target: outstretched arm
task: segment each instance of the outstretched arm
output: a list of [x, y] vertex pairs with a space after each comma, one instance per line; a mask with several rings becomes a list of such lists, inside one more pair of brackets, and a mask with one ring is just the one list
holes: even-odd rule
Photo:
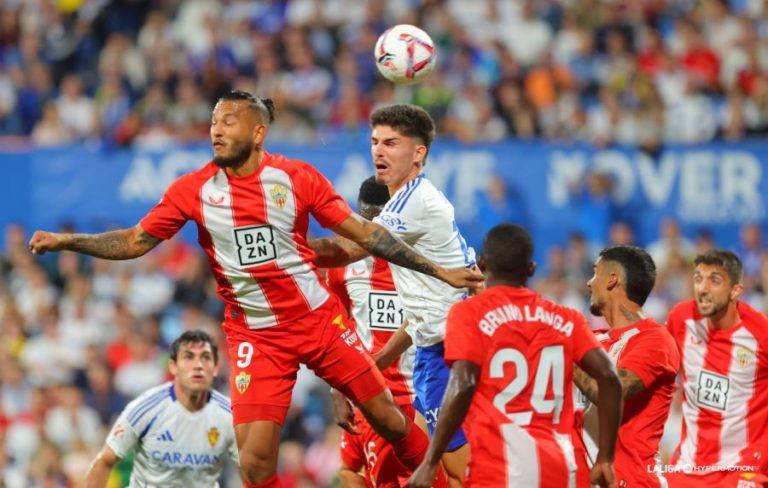
[[353, 241], [372, 255], [382, 258], [396, 265], [411, 269], [439, 279], [457, 288], [469, 287], [474, 289], [484, 281], [480, 272], [466, 268], [446, 269], [437, 265], [420, 254], [402, 240], [393, 235], [385, 228], [373, 222], [368, 221], [353, 213], [344, 222], [331, 229], [336, 233]]
[[409, 483], [410, 488], [432, 487], [441, 458], [449, 442], [461, 425], [470, 407], [477, 386], [480, 368], [477, 364], [466, 360], [457, 360], [452, 364], [448, 385], [443, 399], [435, 432], [423, 462], [414, 472]]
[[32, 253], [41, 255], [49, 251], [57, 251], [68, 250], [104, 259], [115, 260], [121, 260], [132, 259], [143, 255], [158, 245], [162, 240], [146, 232], [139, 224], [131, 228], [118, 230], [99, 234], [82, 234], [54, 233], [43, 231], [36, 231], [29, 242], [29, 247]]
[[342, 267], [359, 260], [371, 254], [351, 240], [343, 237], [328, 237], [309, 241], [308, 245], [312, 248], [316, 255], [314, 262], [318, 267], [325, 268]]

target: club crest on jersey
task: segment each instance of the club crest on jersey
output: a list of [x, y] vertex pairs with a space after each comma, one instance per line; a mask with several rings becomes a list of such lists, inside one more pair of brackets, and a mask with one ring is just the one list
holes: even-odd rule
[[219, 432], [217, 428], [215, 427], [211, 427], [208, 432], [207, 435], [208, 441], [211, 447], [214, 448], [219, 438]]
[[273, 201], [278, 208], [283, 209], [287, 203], [288, 193], [289, 190], [284, 186], [280, 184], [277, 184], [269, 191]]
[[744, 347], [740, 347], [736, 352], [736, 358], [739, 365], [744, 368], [751, 364], [754, 360], [755, 354], [750, 350]]
[[250, 384], [251, 379], [251, 375], [243, 371], [242, 371], [235, 377], [235, 384], [237, 389], [240, 394], [244, 394], [248, 388]]

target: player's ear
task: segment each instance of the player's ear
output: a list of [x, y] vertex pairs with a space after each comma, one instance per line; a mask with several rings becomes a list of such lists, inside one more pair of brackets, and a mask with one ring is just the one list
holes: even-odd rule
[[176, 362], [172, 359], [168, 359], [168, 368], [170, 373], [175, 377], [177, 373], [177, 366]]
[[266, 137], [267, 131], [267, 125], [259, 123], [254, 127], [253, 136], [253, 141], [255, 146], [261, 146]]
[[535, 273], [536, 269], [536, 263], [535, 261], [531, 261], [528, 266], [527, 275], [529, 277], [533, 277]]
[[736, 283], [732, 288], [730, 294], [730, 298], [731, 300], [735, 300], [740, 296], [744, 289], [743, 285], [740, 283]]
[[480, 270], [480, 271], [484, 273], [486, 271], [487, 265], [486, 261], [483, 255], [481, 255], [477, 257], [477, 265]]

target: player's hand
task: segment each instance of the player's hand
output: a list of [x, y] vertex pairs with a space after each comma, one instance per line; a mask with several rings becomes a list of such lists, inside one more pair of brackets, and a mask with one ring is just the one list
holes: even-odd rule
[[433, 486], [437, 473], [438, 466], [431, 466], [426, 463], [422, 463], [414, 472], [410, 478], [408, 486], [411, 488], [430, 488]]
[[591, 470], [590, 469], [589, 480], [592, 485], [597, 485], [602, 488], [616, 488], [614, 471], [612, 462], [602, 461], [598, 458]]
[[354, 413], [354, 408], [349, 399], [335, 389], [331, 389], [331, 398], [337, 425], [352, 435], [360, 435]]
[[443, 269], [438, 277], [443, 281], [449, 284], [455, 288], [468, 288], [472, 290], [482, 287], [484, 284], [484, 278], [482, 274], [478, 269], [462, 267], [462, 268]]
[[29, 242], [30, 251], [34, 254], [41, 255], [48, 251], [59, 251], [63, 249], [64, 241], [64, 235], [62, 234], [43, 231], [36, 231], [33, 235]]

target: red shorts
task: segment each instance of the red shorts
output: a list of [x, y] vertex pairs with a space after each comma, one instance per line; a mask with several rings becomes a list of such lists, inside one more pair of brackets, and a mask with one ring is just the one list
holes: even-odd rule
[[224, 323], [231, 361], [230, 388], [234, 425], [260, 420], [274, 421], [282, 425], [291, 402], [291, 396], [300, 364], [305, 364], [319, 376], [357, 404], [367, 401], [387, 388], [384, 379], [350, 323], [336, 298], [332, 297], [318, 309], [297, 321], [262, 329], [250, 330]]
[[[408, 480], [412, 472], [401, 464], [394, 452], [391, 444], [378, 435], [370, 425], [360, 411], [356, 408], [355, 417], [360, 435], [353, 435], [343, 430], [340, 446], [340, 456], [344, 464], [352, 470], [359, 471], [364, 467], [366, 471], [366, 486], [375, 486], [379, 488], [399, 488], [408, 486]], [[401, 409], [412, 421], [416, 412], [411, 405], [400, 405]]]
[[729, 471], [720, 471], [703, 475], [687, 474], [683, 472], [669, 472], [664, 475], [670, 488], [762, 488], [768, 486], [768, 477], [762, 474], [751, 472]]

